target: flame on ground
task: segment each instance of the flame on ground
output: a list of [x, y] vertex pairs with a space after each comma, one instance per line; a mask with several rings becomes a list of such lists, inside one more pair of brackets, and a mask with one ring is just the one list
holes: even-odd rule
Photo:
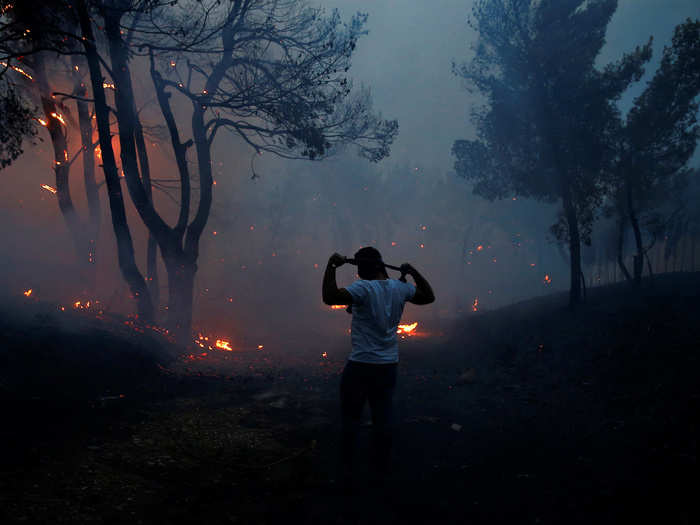
[[215, 343], [216, 347], [224, 350], [231, 351], [233, 350], [231, 346], [229, 341], [221, 339], [217, 339]]
[[25, 290], [23, 293], [26, 297], [30, 297], [32, 295], [33, 291], [34, 290], [30, 288], [30, 289]]
[[418, 324], [419, 323], [416, 322], [409, 324], [399, 324], [397, 328], [397, 334], [403, 334], [410, 335], [414, 332], [418, 325]]
[[52, 193], [52, 194], [56, 194], [57, 193], [57, 189], [52, 187], [52, 186], [46, 184], [42, 184], [41, 187], [42, 188]]
[[347, 307], [347, 305], [331, 305], [331, 309], [335, 310], [346, 309]]

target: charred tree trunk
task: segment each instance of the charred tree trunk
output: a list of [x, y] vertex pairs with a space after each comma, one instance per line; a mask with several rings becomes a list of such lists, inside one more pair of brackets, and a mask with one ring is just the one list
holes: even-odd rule
[[562, 199], [564, 210], [567, 222], [569, 237], [570, 265], [570, 286], [569, 303], [570, 307], [574, 307], [581, 302], [581, 254], [580, 235], [578, 225], [578, 218], [571, 194], [571, 190], [567, 182], [564, 183]]
[[67, 131], [67, 122], [52, 96], [52, 91], [47, 76], [43, 53], [38, 53], [33, 57], [35, 76], [39, 89], [42, 109], [46, 124], [51, 140], [54, 158], [54, 165], [56, 194], [60, 211], [65, 221], [73, 242], [80, 271], [82, 274], [87, 264], [87, 258], [83, 250], [84, 244], [83, 228], [74, 206], [70, 192], [69, 176], [70, 172], [70, 160], [68, 152]]
[[181, 250], [179, 254], [163, 254], [167, 272], [169, 297], [168, 308], [168, 328], [179, 343], [184, 344], [189, 342], [192, 332], [193, 295], [194, 291], [194, 281], [197, 267]]
[[103, 162], [103, 167], [108, 193], [113, 227], [117, 243], [119, 265], [122, 275], [129, 286], [131, 292], [137, 303], [138, 314], [141, 319], [148, 322], [153, 320], [153, 307], [145, 281], [136, 264], [132, 238], [128, 227], [122, 192], [115, 158], [111, 142], [111, 133], [109, 121], [109, 112], [104, 91], [102, 73], [88, 11], [85, 0], [76, 0], [82, 35], [82, 40], [88, 63], [95, 106], [95, 111]]
[[[89, 107], [86, 101], [78, 99], [76, 102], [81, 141], [83, 172], [89, 215], [89, 221], [85, 230], [87, 237], [87, 254], [88, 266], [86, 280], [88, 290], [94, 295], [96, 285], [96, 264], [98, 240], [101, 222], [101, 207], [95, 175], [95, 145], [93, 141], [93, 127]], [[84, 99], [88, 98], [88, 91], [86, 86], [81, 80], [78, 73], [79, 69], [83, 64], [83, 60], [79, 56], [75, 56], [71, 58], [74, 66], [74, 94]]]
[[[152, 184], [150, 174], [150, 168], [142, 126], [139, 118], [134, 107], [134, 115], [136, 116], [135, 135], [136, 143], [139, 159], [139, 163], [144, 187], [148, 199], [153, 205], [152, 188]], [[147, 250], [147, 268], [146, 277], [150, 290], [153, 303], [157, 306], [159, 303], [159, 284], [157, 268], [157, 241], [153, 234], [149, 231]]]

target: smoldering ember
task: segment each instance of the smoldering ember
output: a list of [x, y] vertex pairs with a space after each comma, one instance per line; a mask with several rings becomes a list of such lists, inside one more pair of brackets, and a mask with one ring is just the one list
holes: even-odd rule
[[0, 338], [0, 523], [133, 524], [658, 524], [700, 524], [698, 465], [700, 394], [700, 205], [700, 5], [694, 0], [89, 0], [5, 0], [0, 3]]

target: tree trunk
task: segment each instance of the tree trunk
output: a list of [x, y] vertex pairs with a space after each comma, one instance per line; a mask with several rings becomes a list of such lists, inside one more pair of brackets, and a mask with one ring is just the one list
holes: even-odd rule
[[[617, 263], [622, 273], [627, 281], [631, 281], [631, 277], [627, 269], [625, 264], [623, 255], [624, 251], [625, 229], [626, 221], [622, 215], [618, 220], [618, 234], [617, 257]], [[616, 280], [616, 274], [615, 277]]]
[[636, 248], [636, 253], [633, 259], [633, 273], [634, 277], [633, 281], [636, 286], [640, 285], [643, 271], [644, 251], [641, 231], [636, 213], [634, 209], [632, 196], [631, 185], [627, 184], [627, 203], [629, 219], [634, 233]]
[[[151, 203], [153, 203], [152, 192], [152, 184], [150, 174], [150, 164], [148, 158], [142, 125], [134, 107], [135, 123], [135, 138], [139, 159], [140, 171], [147, 197]], [[159, 303], [159, 284], [157, 268], [157, 241], [153, 234], [149, 231], [147, 250], [147, 266], [146, 277], [153, 302], [156, 307]]]
[[[81, 141], [83, 170], [85, 188], [89, 214], [89, 222], [86, 228], [87, 240], [87, 258], [88, 264], [86, 282], [90, 295], [94, 295], [96, 286], [96, 263], [98, 240], [101, 222], [101, 208], [97, 184], [95, 177], [95, 147], [93, 143], [93, 127], [88, 103], [83, 100], [76, 100]], [[78, 69], [74, 69], [75, 82], [74, 87], [74, 93], [79, 97], [88, 98], [88, 91], [86, 85], [81, 82]], [[83, 59], [75, 54], [72, 58], [73, 65], [78, 68], [84, 65]]]
[[107, 105], [103, 85], [103, 78], [88, 11], [85, 0], [76, 0], [82, 35], [82, 40], [88, 63], [95, 106], [95, 111], [103, 162], [103, 167], [108, 193], [113, 227], [117, 243], [119, 268], [137, 303], [138, 317], [147, 322], [153, 322], [153, 307], [145, 281], [136, 264], [132, 239], [129, 231], [118, 172], [111, 141], [111, 133], [109, 121], [110, 111]]
[[580, 303], [581, 299], [581, 255], [580, 236], [576, 211], [571, 196], [570, 189], [567, 182], [565, 182], [563, 194], [563, 205], [568, 227], [569, 239], [570, 261], [570, 286], [569, 303], [570, 307], [574, 307]]
[[192, 324], [194, 281], [197, 267], [186, 255], [181, 252], [175, 255], [163, 254], [167, 272], [169, 297], [168, 310], [168, 328], [179, 344], [187, 344], [191, 341], [192, 333]]
[[81, 275], [87, 263], [87, 258], [83, 252], [84, 242], [83, 228], [75, 209], [70, 192], [69, 178], [70, 170], [70, 160], [68, 152], [67, 133], [67, 122], [65, 117], [52, 96], [52, 90], [47, 78], [43, 53], [37, 53], [34, 57], [34, 71], [40, 94], [42, 109], [53, 148], [56, 194], [59, 208], [72, 239]]

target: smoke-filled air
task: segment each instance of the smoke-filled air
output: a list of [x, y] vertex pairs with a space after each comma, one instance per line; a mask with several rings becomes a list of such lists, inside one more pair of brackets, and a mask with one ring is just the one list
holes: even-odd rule
[[191, 524], [696, 523], [700, 330], [700, 4], [686, 0], [3, 0], [0, 10], [0, 394], [6, 414], [0, 427], [0, 523]]

